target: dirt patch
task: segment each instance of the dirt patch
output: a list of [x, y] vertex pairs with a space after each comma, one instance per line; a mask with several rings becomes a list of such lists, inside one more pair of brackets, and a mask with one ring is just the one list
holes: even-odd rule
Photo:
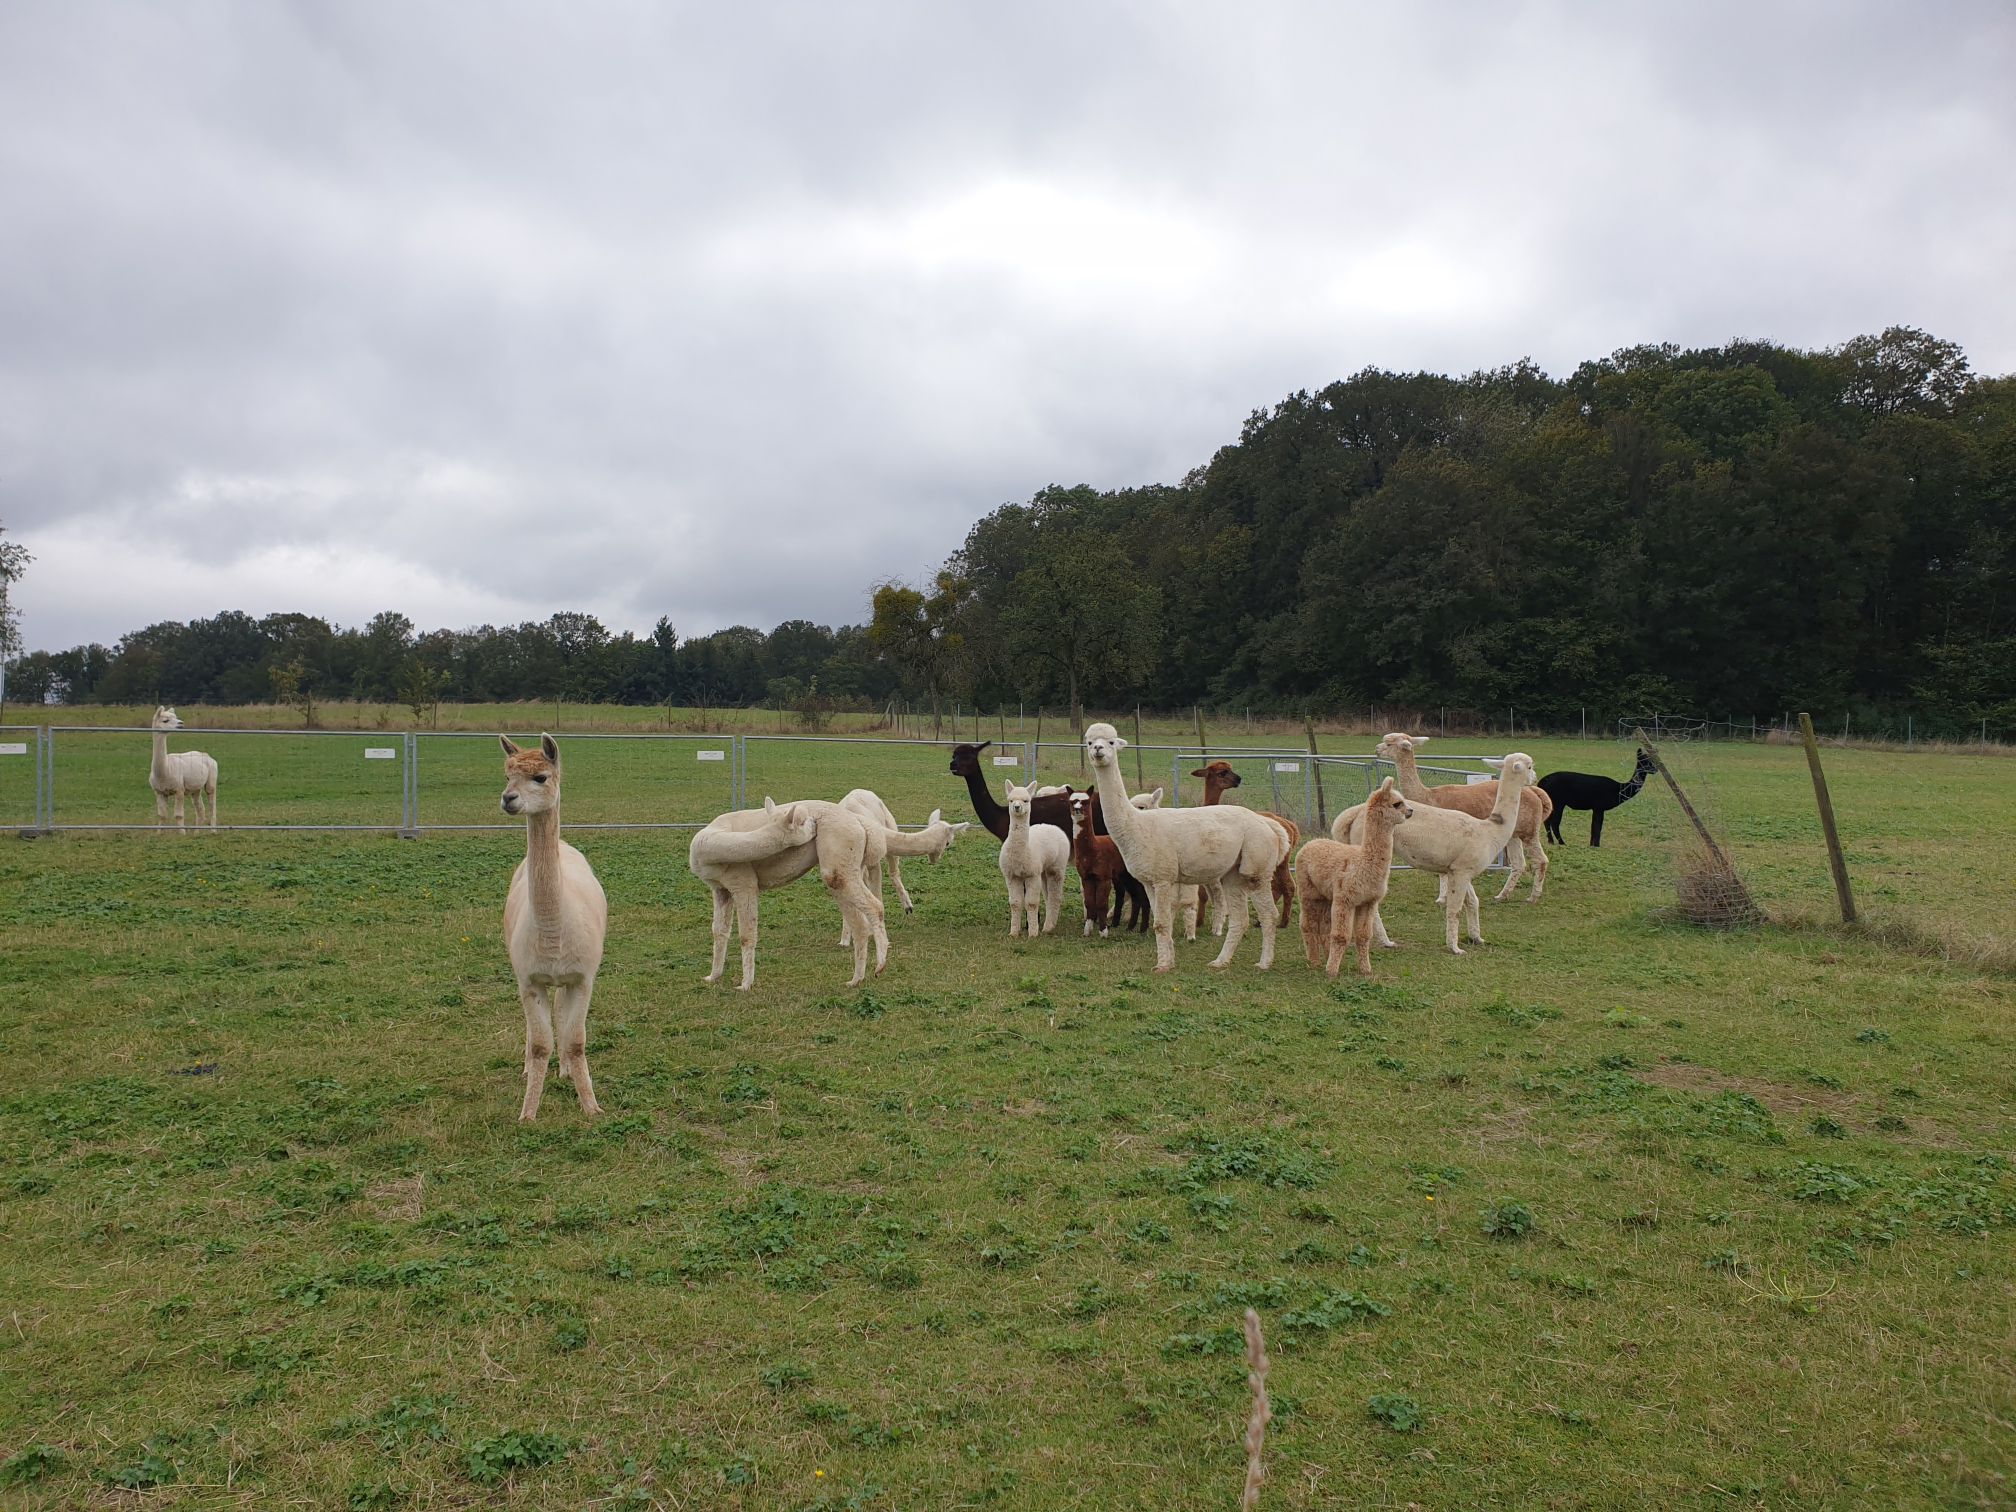
[[1028, 1099], [1007, 1102], [1002, 1105], [1001, 1110], [1004, 1114], [1014, 1117], [1037, 1117], [1051, 1112], [1050, 1105], [1038, 1099]]
[[1791, 1115], [1813, 1110], [1842, 1112], [1854, 1107], [1854, 1099], [1847, 1093], [1819, 1087], [1797, 1088], [1753, 1078], [1729, 1075], [1690, 1063], [1664, 1063], [1635, 1073], [1639, 1079], [1653, 1085], [1709, 1098], [1723, 1092], [1739, 1092], [1752, 1098], [1778, 1116]]

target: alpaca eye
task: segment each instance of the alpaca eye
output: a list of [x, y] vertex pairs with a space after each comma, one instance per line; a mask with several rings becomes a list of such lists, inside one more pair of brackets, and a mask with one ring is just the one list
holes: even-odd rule
[[533, 781], [537, 784], [544, 785], [547, 781], [547, 775], [535, 775]]

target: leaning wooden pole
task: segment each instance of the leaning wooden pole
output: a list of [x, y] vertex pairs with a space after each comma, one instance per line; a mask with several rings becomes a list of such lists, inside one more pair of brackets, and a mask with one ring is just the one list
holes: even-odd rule
[[1313, 726], [1313, 717], [1305, 714], [1305, 729], [1314, 782], [1319, 832], [1327, 834], [1328, 828], [1327, 809], [1316, 733]]
[[1829, 857], [1843, 922], [1850, 925], [1856, 922], [1856, 909], [1827, 784], [1822, 767], [1810, 714], [1803, 711], [1798, 718]]
[[1637, 742], [1654, 763], [1655, 767], [1673, 794], [1715, 863], [1720, 869], [1733, 875], [1733, 867], [1709, 831], [1692, 804], [1666, 766], [1656, 746], [1640, 726], [1633, 730]]

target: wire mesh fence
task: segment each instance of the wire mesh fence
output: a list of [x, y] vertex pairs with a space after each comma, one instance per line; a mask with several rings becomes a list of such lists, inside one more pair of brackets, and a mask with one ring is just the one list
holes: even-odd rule
[[42, 732], [39, 727], [0, 726], [0, 825], [27, 829], [40, 823], [43, 761]]
[[[737, 805], [738, 743], [733, 737], [642, 733], [634, 734], [572, 734], [561, 739], [566, 823], [569, 828], [688, 828], [700, 826]], [[523, 823], [501, 813], [502, 752], [495, 734], [428, 732], [412, 736], [414, 803], [409, 826], [415, 831], [522, 828]], [[518, 745], [537, 749], [538, 733], [511, 735]]]

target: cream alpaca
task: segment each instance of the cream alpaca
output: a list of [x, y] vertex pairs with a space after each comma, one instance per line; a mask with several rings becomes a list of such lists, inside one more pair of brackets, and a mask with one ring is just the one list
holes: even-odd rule
[[[1504, 760], [1497, 802], [1489, 818], [1481, 819], [1426, 804], [1417, 804], [1411, 820], [1393, 836], [1394, 849], [1418, 868], [1440, 874], [1445, 878], [1444, 905], [1448, 948], [1454, 953], [1463, 954], [1457, 943], [1459, 920], [1467, 913], [1469, 939], [1481, 944], [1478, 899], [1471, 881], [1504, 846], [1516, 822], [1519, 795], [1533, 780], [1532, 758], [1515, 752]], [[1361, 843], [1366, 835], [1365, 805], [1358, 805], [1339, 816], [1332, 829], [1333, 839]], [[1375, 909], [1373, 932], [1382, 945], [1392, 944]]]
[[586, 1056], [586, 1019], [607, 933], [607, 898], [584, 855], [560, 839], [561, 765], [556, 742], [542, 733], [539, 752], [525, 751], [501, 735], [507, 778], [500, 803], [504, 813], [526, 817], [527, 854], [514, 873], [504, 909], [504, 933], [526, 1020], [525, 1085], [520, 1121], [536, 1119], [557, 1031], [561, 1069], [572, 1080], [583, 1112], [590, 1117], [599, 1113]]
[[[1085, 748], [1092, 764], [1107, 826], [1131, 873], [1151, 890], [1158, 972], [1174, 968], [1173, 931], [1179, 885], [1193, 883], [1220, 891], [1229, 924], [1224, 945], [1212, 964], [1219, 969], [1229, 964], [1248, 925], [1248, 906], [1255, 888], [1266, 888], [1286, 852], [1286, 831], [1251, 811], [1231, 806], [1168, 810], [1141, 810], [1130, 803], [1119, 767], [1119, 752], [1127, 744], [1110, 724], [1100, 722], [1085, 730]], [[1277, 923], [1272, 906], [1260, 908], [1262, 940], [1259, 969], [1271, 968]]]
[[[900, 859], [919, 856], [934, 864], [970, 826], [970, 820], [954, 824], [944, 820], [940, 809], [933, 810], [923, 829], [913, 835], [902, 831], [887, 804], [870, 789], [852, 789], [839, 803], [867, 824], [883, 829], [886, 858], [904, 914], [914, 912], [914, 904], [903, 882]], [[864, 882], [880, 900], [883, 892], [882, 862], [878, 859], [871, 874], [864, 874]], [[851, 935], [844, 918], [840, 945], [850, 945]]]
[[[1185, 884], [1177, 889], [1178, 906], [1186, 942], [1194, 942], [1197, 938], [1200, 909], [1200, 889], [1197, 885]], [[1158, 786], [1149, 792], [1131, 795], [1130, 801], [1137, 809], [1152, 810], [1160, 809], [1165, 790]], [[1223, 933], [1221, 912], [1220, 921], [1213, 932]]]
[[1071, 841], [1054, 826], [1030, 824], [1031, 804], [1037, 795], [1033, 788], [1018, 787], [1010, 780], [1004, 780], [1009, 829], [999, 855], [999, 866], [1006, 883], [1009, 902], [1009, 936], [1020, 935], [1026, 912], [1029, 937], [1037, 936], [1039, 904], [1044, 915], [1040, 933], [1052, 934], [1061, 908], [1063, 880], [1070, 861]]
[[[1417, 803], [1428, 803], [1481, 818], [1491, 812], [1498, 795], [1498, 780], [1469, 784], [1424, 785], [1416, 763], [1416, 749], [1431, 738], [1425, 735], [1411, 736], [1403, 732], [1389, 732], [1379, 742], [1374, 754], [1394, 764], [1401, 793]], [[1522, 795], [1514, 832], [1506, 847], [1510, 873], [1495, 901], [1510, 898], [1525, 872], [1527, 851], [1530, 847], [1535, 861], [1534, 876], [1527, 902], [1537, 901], [1543, 893], [1550, 862], [1544, 849], [1544, 826], [1554, 810], [1551, 797], [1538, 786], [1528, 786]]]
[[816, 867], [847, 928], [854, 951], [854, 973], [847, 985], [857, 985], [866, 977], [868, 945], [874, 943], [877, 974], [886, 966], [888, 945], [881, 900], [863, 878], [886, 854], [882, 829], [835, 803], [805, 799], [781, 810], [766, 797], [764, 809], [724, 813], [696, 834], [689, 848], [689, 869], [713, 890], [713, 967], [704, 980], [719, 981], [724, 969], [731, 919], [740, 935], [743, 973], [739, 991], [754, 985], [759, 892], [788, 885]]
[[166, 732], [182, 728], [182, 722], [172, 707], [158, 707], [151, 724], [153, 732], [150, 784], [156, 796], [157, 824], [167, 824], [169, 804], [173, 800], [175, 824], [185, 829], [185, 797], [195, 801], [198, 821], [215, 828], [217, 821], [215, 801], [219, 766], [209, 754], [193, 750], [170, 754], [166, 749]]
[[1393, 790], [1393, 778], [1387, 778], [1366, 804], [1366, 840], [1361, 847], [1316, 838], [1302, 848], [1295, 871], [1302, 912], [1302, 933], [1308, 962], [1317, 965], [1319, 946], [1328, 944], [1323, 966], [1328, 977], [1336, 978], [1345, 952], [1355, 943], [1360, 974], [1369, 975], [1374, 911], [1389, 889], [1393, 830], [1413, 816], [1416, 808]]

